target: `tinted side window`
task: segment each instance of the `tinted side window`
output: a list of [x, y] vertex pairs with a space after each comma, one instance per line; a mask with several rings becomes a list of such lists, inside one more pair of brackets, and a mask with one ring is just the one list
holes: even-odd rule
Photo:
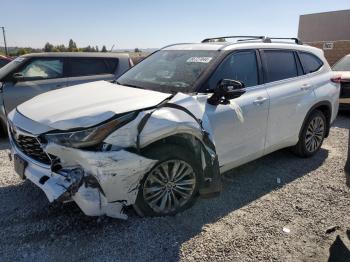
[[112, 61], [115, 59], [93, 58], [71, 58], [70, 61], [70, 76], [87, 76], [91, 75], [108, 74], [113, 74], [117, 64], [117, 61]]
[[213, 90], [222, 79], [238, 80], [244, 83], [246, 87], [258, 85], [258, 69], [255, 51], [243, 51], [241, 52], [233, 53], [226, 58], [218, 67], [210, 79], [208, 85], [207, 89]]
[[317, 57], [313, 55], [308, 53], [300, 52], [299, 55], [304, 71], [305, 74], [309, 74], [310, 73], [315, 72], [321, 68], [323, 64], [323, 62]]
[[0, 60], [0, 68], [7, 64], [9, 61], [1, 59]]
[[118, 64], [119, 60], [116, 58], [106, 58], [105, 60], [104, 58], [105, 64], [106, 62], [107, 68], [109, 73], [114, 74]]
[[264, 55], [267, 67], [267, 78], [268, 82], [271, 82], [294, 77], [298, 75], [296, 63], [293, 51], [277, 50], [264, 50]]

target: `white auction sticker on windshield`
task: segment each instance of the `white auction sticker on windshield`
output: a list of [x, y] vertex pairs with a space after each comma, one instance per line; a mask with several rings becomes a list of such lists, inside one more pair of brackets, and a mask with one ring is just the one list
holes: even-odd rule
[[190, 63], [209, 63], [212, 59], [212, 57], [191, 57], [185, 62]]

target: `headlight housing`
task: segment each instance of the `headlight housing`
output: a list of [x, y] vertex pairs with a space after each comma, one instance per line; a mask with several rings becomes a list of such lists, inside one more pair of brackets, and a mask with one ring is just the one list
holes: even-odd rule
[[124, 115], [115, 119], [108, 121], [108, 122], [98, 126], [82, 130], [72, 132], [56, 133], [51, 133], [45, 134], [45, 138], [48, 143], [54, 143], [65, 146], [69, 147], [78, 148], [85, 148], [98, 145], [111, 133], [122, 126], [131, 121], [135, 118], [137, 114], [136, 112], [132, 112]]

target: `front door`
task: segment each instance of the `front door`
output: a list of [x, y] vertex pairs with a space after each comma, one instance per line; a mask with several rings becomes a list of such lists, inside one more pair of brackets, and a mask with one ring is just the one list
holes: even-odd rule
[[214, 106], [207, 103], [205, 107], [205, 111], [209, 119], [213, 131], [214, 139], [219, 159], [221, 170], [224, 171], [259, 157], [263, 154], [264, 150], [269, 106], [269, 98], [266, 90], [261, 83], [257, 55], [255, 50], [245, 50], [230, 54], [219, 66], [207, 83], [209, 89], [214, 89], [218, 82], [222, 79], [227, 79], [238, 80], [245, 84], [246, 92], [241, 97], [231, 100], [229, 105], [222, 105]]
[[64, 75], [64, 69], [63, 59], [59, 58], [33, 58], [20, 68], [14, 75], [14, 77], [3, 85], [3, 96], [4, 106], [7, 114], [18, 105], [42, 93], [67, 86], [67, 79]]

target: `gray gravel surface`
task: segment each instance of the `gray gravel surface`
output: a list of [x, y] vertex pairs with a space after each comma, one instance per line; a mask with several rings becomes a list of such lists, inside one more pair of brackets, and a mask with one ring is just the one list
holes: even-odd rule
[[296, 157], [287, 150], [282, 150], [224, 174], [224, 189], [219, 197], [208, 199], [199, 199], [194, 207], [174, 217], [158, 218], [138, 218], [132, 210], [128, 210], [129, 219], [125, 221], [103, 217], [97, 218], [87, 217], [72, 203], [56, 207], [50, 207], [45, 195], [28, 181], [21, 181], [14, 172], [12, 166], [6, 155], [7, 143], [4, 139], [0, 141], [0, 261], [134, 261], [316, 261], [345, 261], [350, 258], [349, 230], [350, 226], [350, 191], [345, 185], [343, 169], [347, 150], [348, 128], [350, 121], [350, 116], [344, 115], [338, 118], [320, 152], [311, 159], [301, 159]]

